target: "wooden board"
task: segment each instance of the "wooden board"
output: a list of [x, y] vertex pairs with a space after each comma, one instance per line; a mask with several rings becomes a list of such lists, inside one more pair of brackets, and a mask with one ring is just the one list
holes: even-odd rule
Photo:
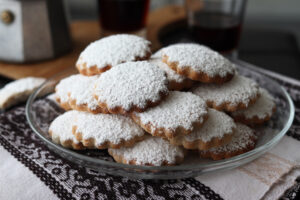
[[[17, 79], [29, 76], [33, 76], [42, 77], [48, 78], [64, 70], [69, 69], [76, 71], [74, 66], [79, 55], [82, 50], [90, 43], [100, 38], [100, 30], [99, 25], [97, 21], [77, 21], [72, 23], [70, 27], [72, 35], [73, 45], [73, 50], [69, 53], [65, 55], [52, 60], [44, 61], [35, 63], [21, 64], [16, 64], [0, 63], [0, 74], [13, 79]], [[150, 13], [147, 27], [147, 37], [152, 43], [152, 50], [155, 51], [161, 47], [158, 36], [161, 29], [174, 22], [183, 19], [185, 15], [183, 7], [177, 6], [166, 6], [168, 7], [161, 8]]]

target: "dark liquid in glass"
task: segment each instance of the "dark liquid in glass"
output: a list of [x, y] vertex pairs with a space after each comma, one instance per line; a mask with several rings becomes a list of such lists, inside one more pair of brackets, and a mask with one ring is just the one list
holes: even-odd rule
[[112, 31], [121, 32], [129, 32], [139, 30], [145, 27], [146, 23], [146, 18], [148, 13], [149, 7], [149, 0], [99, 0], [99, 13], [100, 21], [102, 28]]
[[208, 46], [217, 51], [222, 52], [227, 52], [232, 50], [237, 47], [240, 35], [241, 28], [241, 24], [237, 17], [232, 16], [224, 14], [212, 13], [206, 13], [200, 12], [194, 14], [194, 24], [190, 25], [192, 35], [195, 40], [201, 44]]

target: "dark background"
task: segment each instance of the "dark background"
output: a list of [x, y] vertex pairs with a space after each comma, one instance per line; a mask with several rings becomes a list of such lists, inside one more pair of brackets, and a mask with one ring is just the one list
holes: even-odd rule
[[[253, 64], [300, 80], [300, 0], [248, 0], [239, 49], [239, 58]], [[66, 0], [66, 5], [69, 15], [69, 20], [88, 19], [97, 19], [97, 0]], [[168, 4], [184, 4], [184, 0], [151, 0], [151, 8], [152, 10]], [[164, 44], [166, 44], [180, 40], [180, 37], [185, 34], [185, 30], [177, 30], [175, 33], [162, 38]]]

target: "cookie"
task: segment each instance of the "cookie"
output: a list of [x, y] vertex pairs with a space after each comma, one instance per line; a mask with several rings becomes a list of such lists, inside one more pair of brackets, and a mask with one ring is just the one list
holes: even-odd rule
[[153, 107], [160, 103], [161, 100], [168, 95], [168, 82], [165, 73], [160, 69], [145, 61], [141, 61], [137, 62], [129, 62], [118, 65], [100, 76], [95, 83], [94, 95], [97, 100], [100, 107], [107, 108], [109, 112], [117, 114], [117, 113], [124, 114], [130, 113], [134, 111], [139, 112], [143, 112], [149, 107]]
[[49, 134], [51, 137], [52, 141], [65, 147], [79, 150], [84, 148], [82, 144], [75, 137], [72, 132], [72, 128], [76, 120], [77, 116], [79, 112], [77, 111], [71, 110], [73, 111], [68, 111], [54, 119], [50, 125], [49, 130]]
[[27, 78], [23, 78], [9, 83], [3, 87], [0, 91], [0, 109], [6, 109], [21, 102], [26, 101], [28, 98], [45, 80], [44, 78], [28, 77]]
[[238, 122], [249, 125], [257, 124], [261, 124], [269, 120], [275, 111], [276, 109], [276, 105], [274, 100], [267, 90], [260, 88], [259, 90], [260, 96], [254, 104], [249, 106], [247, 109], [237, 111], [230, 113], [233, 118]]
[[89, 76], [100, 74], [121, 63], [132, 61], [147, 60], [151, 55], [150, 42], [140, 37], [133, 35], [123, 34], [111, 35], [113, 36], [106, 37], [94, 42], [87, 46], [85, 50], [81, 53], [77, 62], [76, 66], [80, 73], [84, 75]]
[[207, 107], [205, 102], [199, 97], [189, 92], [171, 91], [168, 97], [162, 102], [157, 106], [149, 109], [144, 112], [140, 113], [135, 112], [131, 114], [131, 116], [135, 122], [141, 126], [146, 131], [154, 136], [159, 136], [163, 137], [172, 138], [178, 135], [188, 134], [192, 132], [196, 127], [199, 127], [203, 124], [207, 117]]
[[162, 49], [162, 58], [165, 63], [172, 69], [177, 73], [187, 77], [194, 80], [206, 83], [223, 83], [228, 81], [234, 76], [235, 72], [235, 66], [227, 59], [220, 54], [212, 50], [205, 46], [197, 44], [174, 44], [176, 45], [171, 45]]
[[192, 87], [194, 83], [195, 82], [190, 79], [186, 78], [186, 77], [176, 73], [175, 71], [170, 68], [169, 67], [168, 65], [163, 62], [162, 63], [161, 51], [159, 51], [157, 52], [150, 57], [152, 58], [148, 61], [151, 63], [157, 66], [161, 69], [166, 73], [169, 84], [168, 85], [169, 90], [179, 90], [188, 89]]
[[173, 165], [178, 164], [182, 162], [184, 158], [184, 150], [180, 147], [171, 145], [168, 141], [158, 137], [148, 137], [142, 141], [137, 143], [132, 147], [123, 147], [119, 149], [108, 149], [109, 154], [113, 157], [116, 162], [125, 164], [138, 165], [160, 166], [167, 165]]
[[57, 85], [55, 89], [56, 93], [56, 99], [59, 103], [64, 109], [68, 110], [72, 109], [82, 111], [87, 111], [95, 114], [98, 113], [108, 113], [108, 110], [99, 106], [97, 102], [93, 96], [94, 83], [99, 76], [92, 76], [88, 77], [80, 74], [76, 74], [78, 75], [73, 75], [61, 80]]
[[118, 148], [126, 146], [132, 146], [136, 142], [142, 140], [144, 137], [145, 131], [136, 124], [128, 117], [120, 115], [94, 114], [92, 114], [85, 112], [79, 112], [81, 113], [77, 116], [77, 120], [73, 127], [73, 133], [78, 140], [82, 142], [83, 146], [90, 148], [106, 149], [107, 148]]
[[220, 146], [226, 144], [230, 141], [236, 127], [234, 121], [231, 117], [224, 113], [213, 109], [208, 109], [208, 118], [201, 128], [195, 129], [192, 133], [188, 135], [178, 136], [170, 139], [171, 144], [177, 145], [181, 145], [187, 149], [193, 149], [206, 150], [211, 148]]
[[232, 112], [238, 110], [245, 109], [249, 106], [255, 103], [256, 100], [259, 96], [259, 88], [258, 84], [254, 81], [248, 78], [239, 75], [235, 75], [232, 80], [221, 85], [217, 84], [199, 84], [191, 90], [194, 94], [198, 95], [205, 100], [208, 106], [218, 110]]
[[228, 158], [245, 153], [255, 148], [257, 137], [252, 129], [243, 124], [237, 123], [236, 126], [237, 124], [236, 130], [232, 138], [231, 142], [223, 146], [222, 146], [215, 148], [210, 149], [206, 151], [200, 151], [200, 156], [203, 158], [211, 158], [214, 160], [218, 160]]

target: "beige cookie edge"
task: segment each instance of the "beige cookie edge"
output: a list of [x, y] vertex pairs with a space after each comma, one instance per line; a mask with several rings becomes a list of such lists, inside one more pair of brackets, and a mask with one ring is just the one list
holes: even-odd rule
[[236, 122], [237, 122], [251, 126], [260, 125], [268, 121], [269, 121], [276, 111], [276, 107], [275, 105], [272, 109], [272, 111], [271, 115], [267, 115], [263, 118], [260, 118], [256, 115], [252, 116], [254, 117], [248, 118], [242, 114], [234, 115], [230, 114], [230, 115], [235, 121]]
[[221, 84], [231, 80], [235, 74], [235, 73], [230, 74], [229, 72], [228, 75], [224, 77], [222, 77], [218, 75], [214, 77], [211, 77], [206, 74], [202, 72], [197, 72], [191, 69], [192, 68], [188, 66], [184, 67], [178, 67], [178, 62], [169, 62], [168, 60], [168, 56], [164, 55], [163, 54], [162, 61], [165, 63], [173, 70], [178, 74], [179, 74], [195, 81], [197, 81], [205, 83], [214, 83]]
[[61, 141], [62, 140], [58, 137], [57, 139], [53, 138], [53, 134], [51, 130], [48, 131], [48, 132], [50, 136], [52, 141], [55, 143], [60, 145], [66, 148], [77, 150], [82, 150], [86, 148], [82, 145], [82, 143], [81, 142], [77, 143], [75, 143], [75, 142], [71, 140]]
[[66, 111], [71, 110], [72, 110], [71, 106], [70, 106], [69, 102], [62, 102], [60, 98], [56, 96], [55, 95], [55, 99], [58, 105]]
[[175, 138], [169, 139], [170, 143], [174, 145], [181, 146], [182, 146], [186, 149], [193, 150], [193, 149], [204, 150], [209, 150], [207, 149], [218, 147], [229, 143], [231, 140], [233, 136], [234, 132], [230, 132], [232, 133], [225, 133], [223, 137], [221, 138], [217, 137], [213, 137], [210, 141], [206, 142], [200, 139], [192, 141], [183, 140], [185, 139], [182, 137]]
[[246, 145], [248, 146], [243, 149], [241, 149], [231, 152], [224, 152], [216, 153], [208, 151], [204, 152], [203, 151], [199, 151], [200, 157], [203, 158], [207, 158], [215, 160], [218, 160], [230, 158], [247, 152], [253, 150], [255, 148], [257, 141], [256, 137], [252, 137], [249, 139], [253, 141], [253, 143]]
[[71, 108], [72, 109], [74, 110], [88, 112], [94, 114], [98, 114], [100, 113], [105, 114], [109, 114], [110, 112], [106, 109], [103, 108], [99, 106], [98, 105], [96, 109], [91, 109], [86, 105], [88, 104], [83, 104], [77, 105], [76, 100], [71, 98], [69, 100], [69, 104]]
[[171, 91], [180, 91], [185, 89], [189, 89], [193, 87], [194, 83], [195, 84], [193, 80], [187, 78], [185, 79], [181, 82], [177, 82], [173, 80], [170, 81], [169, 79], [168, 89]]
[[[158, 128], [151, 123], [144, 124], [142, 123], [140, 118], [133, 113], [130, 116], [133, 120], [136, 123], [145, 130], [145, 131], [153, 136], [157, 136], [170, 139], [170, 138], [174, 138], [175, 136], [184, 135], [190, 134], [193, 130], [194, 129], [199, 128], [203, 127], [202, 126], [208, 118], [208, 114], [203, 117], [201, 124], [200, 122], [192, 122], [192, 123], [193, 129], [190, 130], [184, 128], [180, 126], [178, 126], [174, 131], [161, 127], [163, 128]], [[153, 130], [155, 131], [152, 131]]]
[[[91, 66], [92, 67], [87, 67], [87, 63], [83, 61], [79, 62], [77, 62], [76, 67], [80, 74], [84, 75], [85, 76], [89, 76], [100, 75], [100, 74], [105, 72], [111, 69], [112, 67], [111, 65], [107, 65], [101, 68], [99, 68], [95, 65]], [[146, 55], [142, 57], [136, 56], [133, 62], [137, 61], [141, 61], [148, 60], [151, 56], [152, 55], [151, 51], [145, 51]], [[126, 62], [128, 61], [124, 61], [119, 64]], [[82, 60], [82, 58], [79, 58], [79, 60]], [[150, 50], [150, 46], [149, 44], [149, 48]]]
[[147, 110], [149, 108], [154, 107], [158, 105], [168, 96], [169, 92], [170, 91], [166, 92], [161, 91], [159, 94], [160, 97], [158, 101], [154, 102], [153, 102], [149, 100], [146, 101], [146, 106], [143, 108], [141, 108], [136, 105], [132, 105], [130, 109], [128, 110], [126, 110], [120, 106], [112, 107], [114, 108], [109, 108], [106, 102], [99, 102], [98, 97], [98, 96], [94, 94], [94, 98], [97, 100], [98, 104], [101, 108], [106, 109], [112, 114], [121, 114], [126, 115], [135, 112], [143, 112]]
[[122, 147], [131, 147], [136, 143], [145, 139], [146, 135], [145, 134], [141, 136], [136, 136], [130, 139], [131, 140], [126, 140], [122, 139], [120, 143], [116, 144], [113, 143], [109, 141], [105, 141], [104, 143], [100, 145], [96, 145], [96, 142], [94, 138], [90, 138], [83, 140], [82, 137], [82, 133], [77, 131], [77, 126], [73, 126], [72, 128], [72, 132], [76, 139], [81, 142], [84, 147], [89, 148], [106, 149], [110, 148], [114, 149], [118, 149]]
[[248, 105], [242, 102], [238, 102], [236, 106], [235, 104], [234, 107], [231, 102], [224, 102], [220, 104], [216, 104], [215, 102], [207, 100], [206, 103], [208, 107], [213, 108], [219, 111], [233, 112], [236, 111], [246, 109], [251, 105], [253, 105], [259, 97], [259, 95], [257, 92], [257, 96], [256, 94], [255, 98], [249, 99]]
[[[115, 154], [109, 149], [108, 148], [108, 153], [112, 156], [114, 160], [118, 163], [133, 165], [142, 166], [157, 166], [159, 165], [155, 165], [151, 163], [147, 163], [140, 165], [136, 163], [136, 160], [127, 160], [123, 157], [125, 156]], [[163, 161], [161, 165], [158, 166], [172, 166], [180, 164], [184, 161], [184, 155], [183, 157], [177, 156], [175, 158], [175, 162], [173, 163], [169, 163], [165, 160]]]

